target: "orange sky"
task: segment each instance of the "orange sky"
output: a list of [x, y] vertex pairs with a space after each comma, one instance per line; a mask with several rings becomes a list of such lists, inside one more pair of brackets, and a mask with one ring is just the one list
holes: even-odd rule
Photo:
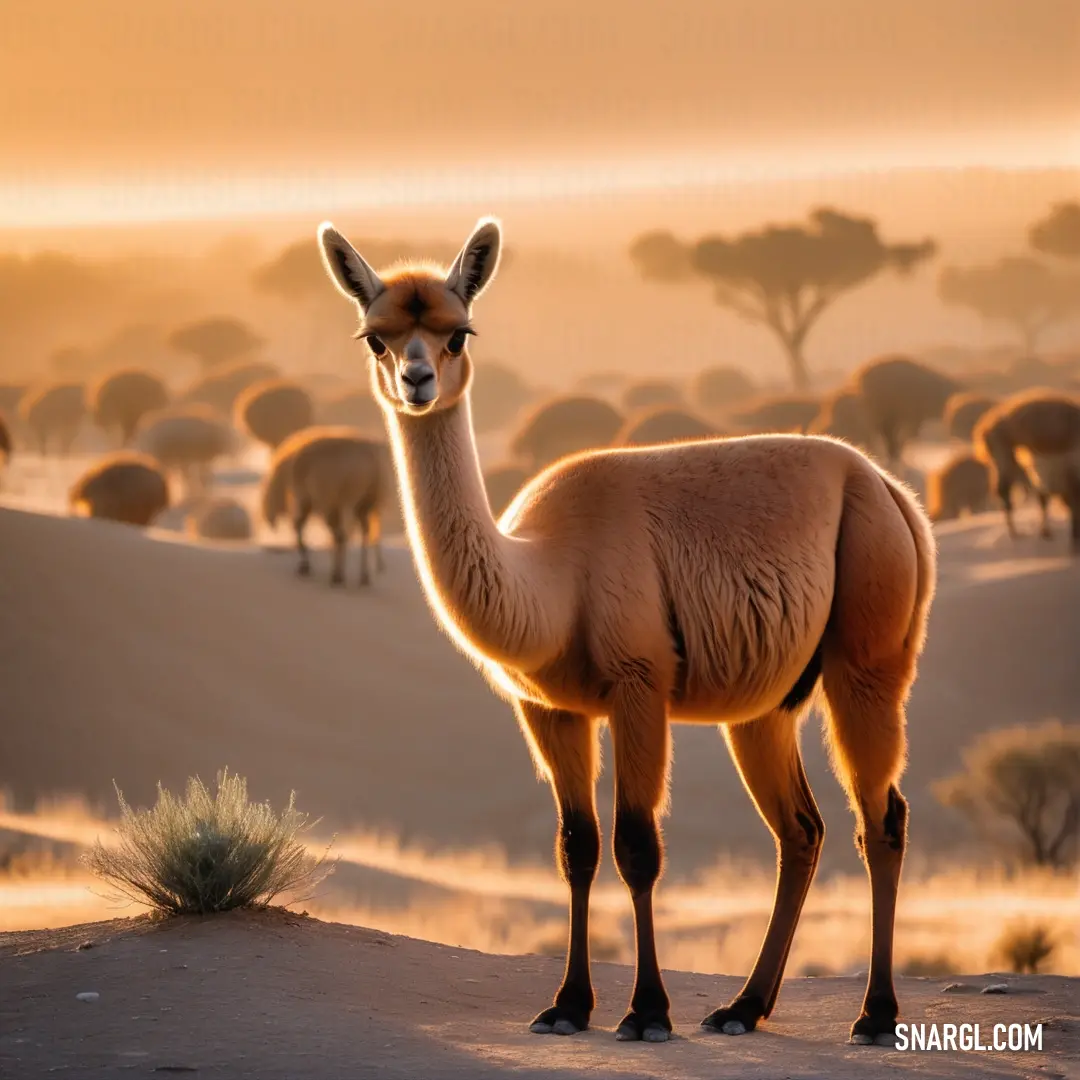
[[[150, 188], [210, 184], [212, 198], [228, 198], [220, 178], [233, 176], [254, 202], [275, 203], [282, 183], [259, 192], [259, 175], [284, 176], [298, 190], [314, 178], [426, 174], [410, 197], [438, 184], [442, 168], [471, 184], [490, 161], [505, 171], [546, 162], [548, 188], [566, 165], [672, 156], [673, 180], [702, 158], [777, 173], [869, 163], [1043, 165], [1080, 163], [1080, 4], [1075, 0], [674, 0], [414, 0], [406, 4], [325, 0], [1, 0], [0, 22], [0, 219], [33, 214], [56, 186], [56, 213], [77, 215], [84, 184]], [[653, 163], [651, 184], [664, 182]]]

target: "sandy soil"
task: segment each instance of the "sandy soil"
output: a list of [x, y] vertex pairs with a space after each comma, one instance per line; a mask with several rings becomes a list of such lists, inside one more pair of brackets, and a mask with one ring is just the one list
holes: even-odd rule
[[[898, 986], [903, 1018], [912, 1023], [979, 1023], [986, 1043], [995, 1023], [1043, 1024], [1043, 1050], [1014, 1053], [913, 1052], [846, 1045], [847, 1030], [859, 1006], [864, 981], [858, 978], [794, 979], [785, 984], [774, 1017], [758, 1032], [735, 1039], [698, 1030], [698, 1020], [741, 985], [736, 978], [673, 972], [668, 977], [677, 1037], [665, 1045], [616, 1043], [612, 1034], [628, 1000], [632, 972], [621, 965], [596, 964], [598, 1003], [594, 1030], [569, 1038], [529, 1035], [526, 1021], [548, 1001], [561, 973], [561, 962], [552, 958], [491, 956], [274, 911], [152, 924], [146, 920], [99, 923], [61, 931], [0, 935], [0, 1074], [24, 1080], [54, 1075], [103, 1078], [168, 1074], [260, 1080], [333, 1080], [372, 1076], [410, 1080], [495, 1077], [698, 1078], [859, 1078], [910, 1075], [926, 1078], [1063, 1078], [1080, 1076], [1080, 981], [1054, 977], [1009, 977], [1005, 995], [983, 995], [980, 988], [1003, 979], [986, 975], [949, 979], [900, 979]], [[97, 1001], [80, 1002], [77, 993], [98, 993]], [[942, 992], [951, 981], [961, 983], [960, 991]]]
[[[296, 579], [292, 554], [194, 545], [103, 523], [0, 509], [0, 533], [10, 571], [0, 581], [0, 673], [6, 702], [0, 781], [26, 810], [41, 796], [75, 794], [115, 814], [114, 779], [133, 803], [151, 802], [158, 779], [176, 790], [194, 772], [210, 780], [223, 765], [248, 777], [253, 796], [281, 802], [296, 788], [299, 805], [334, 829], [377, 828], [442, 849], [498, 844], [516, 859], [550, 859], [554, 816], [547, 787], [538, 784], [512, 714], [434, 624], [404, 547], [389, 550], [387, 573], [365, 594], [352, 583], [344, 592], [326, 587], [326, 562], [317, 562], [313, 580]], [[1074, 644], [1080, 639], [1080, 562], [1069, 562], [1060, 524], [1056, 540], [1010, 543], [996, 514], [945, 527], [940, 533], [941, 577], [926, 654], [910, 708], [910, 762], [903, 786], [911, 804], [912, 849], [929, 855], [969, 841], [931, 796], [930, 783], [957, 766], [961, 748], [983, 729], [1055, 716], [1074, 720], [1080, 691]], [[710, 865], [719, 854], [771, 858], [772, 845], [712, 728], [676, 728], [672, 814], [667, 825], [670, 872], [683, 875]], [[809, 775], [830, 832], [821, 869], [859, 871], [850, 838], [851, 819], [812, 720], [803, 737]], [[610, 814], [609, 777], [600, 782], [605, 818]]]

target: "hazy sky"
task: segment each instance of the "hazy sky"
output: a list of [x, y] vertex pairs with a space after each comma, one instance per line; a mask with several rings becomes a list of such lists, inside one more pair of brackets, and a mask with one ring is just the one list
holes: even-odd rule
[[[230, 175], [257, 201], [258, 176], [286, 176], [296, 190], [331, 176], [398, 177], [418, 172], [421, 197], [445, 169], [467, 185], [478, 180], [468, 169], [580, 166], [633, 159], [652, 185], [663, 181], [657, 155], [670, 155], [672, 174], [702, 167], [695, 159], [778, 172], [890, 162], [1043, 165], [1080, 163], [1080, 4], [1075, 0], [677, 0], [413, 0], [409, 3], [321, 0], [0, 0], [0, 221], [49, 209], [61, 216], [109, 183], [152, 189], [202, 182], [214, 200], [232, 197], [219, 178]], [[280, 197], [281, 182], [260, 196], [271, 204]]]

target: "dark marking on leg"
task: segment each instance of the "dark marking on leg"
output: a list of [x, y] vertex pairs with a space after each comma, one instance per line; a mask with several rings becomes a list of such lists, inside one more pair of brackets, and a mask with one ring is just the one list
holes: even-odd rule
[[561, 876], [572, 889], [579, 886], [592, 884], [600, 862], [600, 836], [598, 824], [594, 815], [576, 810], [565, 810], [561, 818], [556, 856]]
[[669, 998], [663, 985], [656, 956], [651, 893], [663, 870], [663, 852], [659, 829], [653, 814], [635, 809], [617, 808], [613, 848], [619, 874], [631, 893], [634, 909], [637, 950], [637, 969], [630, 1010], [617, 1027], [616, 1038], [621, 1041], [666, 1041], [672, 1030]]
[[789, 712], [796, 712], [807, 702], [812, 695], [821, 676], [822, 670], [822, 647], [819, 643], [808, 663], [781, 703], [780, 708]]
[[898, 851], [904, 851], [906, 844], [906, 829], [908, 813], [908, 806], [907, 802], [895, 786], [890, 786], [888, 794], [888, 804], [883, 826], [886, 839], [892, 849]]

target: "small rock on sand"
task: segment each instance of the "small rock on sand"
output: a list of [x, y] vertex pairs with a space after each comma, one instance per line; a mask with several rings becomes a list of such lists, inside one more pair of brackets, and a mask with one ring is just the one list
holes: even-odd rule
[[77, 1000], [84, 1002], [94, 1002], [98, 1001], [100, 996], [98, 992], [80, 992], [75, 995]]

